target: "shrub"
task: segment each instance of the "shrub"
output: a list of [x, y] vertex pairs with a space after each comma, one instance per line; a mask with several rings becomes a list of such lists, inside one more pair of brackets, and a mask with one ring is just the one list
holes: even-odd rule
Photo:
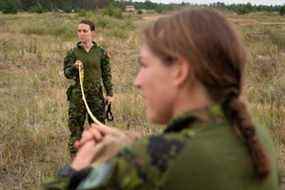
[[112, 5], [109, 5], [107, 8], [103, 9], [103, 15], [106, 15], [117, 18], [123, 18], [122, 12], [121, 8], [116, 7]]
[[29, 12], [36, 13], [41, 13], [49, 11], [48, 10], [44, 8], [44, 7], [39, 4], [37, 5], [32, 5], [34, 6], [30, 7]]
[[2, 12], [6, 14], [16, 14], [17, 12], [17, 5], [15, 0], [4, 0], [6, 1], [2, 1], [1, 6]]
[[140, 8], [137, 12], [137, 14], [143, 14], [143, 12]]
[[96, 27], [104, 28], [108, 28], [109, 24], [110, 26], [110, 21], [105, 17], [98, 17], [95, 23], [96, 25]]

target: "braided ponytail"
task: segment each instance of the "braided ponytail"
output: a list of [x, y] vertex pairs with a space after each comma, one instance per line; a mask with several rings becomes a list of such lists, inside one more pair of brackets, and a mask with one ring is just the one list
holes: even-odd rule
[[250, 116], [244, 103], [241, 101], [236, 97], [232, 97], [225, 101], [222, 105], [223, 110], [225, 115], [232, 125], [238, 129], [245, 140], [247, 146], [254, 166], [258, 175], [259, 179], [263, 179], [267, 177], [269, 175], [270, 171], [269, 163], [269, 159], [265, 152], [263, 147], [260, 143], [257, 137], [255, 128], [253, 124], [252, 123]]

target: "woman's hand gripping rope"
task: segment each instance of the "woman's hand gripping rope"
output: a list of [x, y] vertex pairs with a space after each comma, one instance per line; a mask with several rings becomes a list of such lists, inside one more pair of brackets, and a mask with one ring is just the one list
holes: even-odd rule
[[106, 126], [102, 126], [94, 124], [93, 123], [90, 127], [85, 129], [80, 140], [76, 141], [75, 146], [78, 150], [78, 152], [72, 163], [72, 167], [77, 170], [85, 168], [91, 165], [97, 165], [101, 163], [105, 162], [109, 160], [121, 150], [123, 146], [131, 144], [143, 135], [135, 131], [128, 131]]

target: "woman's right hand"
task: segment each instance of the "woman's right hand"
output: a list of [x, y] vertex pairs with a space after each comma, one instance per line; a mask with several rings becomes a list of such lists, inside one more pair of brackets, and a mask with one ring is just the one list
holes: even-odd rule
[[105, 126], [100, 126], [93, 124], [83, 132], [81, 139], [75, 143], [75, 147], [79, 150], [75, 157], [72, 163], [72, 167], [77, 170], [87, 167], [93, 163], [101, 163], [106, 161], [110, 159], [120, 151], [123, 146], [129, 144], [133, 142], [132, 138], [130, 138], [126, 132], [118, 129]]
[[95, 124], [91, 124], [91, 126], [85, 129], [82, 135], [80, 140], [75, 142], [75, 146], [78, 150], [79, 149], [87, 142], [91, 140], [95, 141], [96, 145], [97, 144], [102, 141], [103, 138], [108, 135], [109, 136], [119, 136], [124, 135], [124, 131], [122, 131], [118, 129], [109, 127], [104, 125], [105, 126], [100, 126]]
[[[128, 131], [122, 130], [116, 128], [110, 127], [103, 125], [99, 125], [93, 124], [88, 128], [86, 128], [82, 135], [81, 139], [75, 143], [75, 147], [78, 149], [78, 153], [75, 158], [75, 164], [81, 164], [85, 166], [87, 162], [92, 163], [94, 162], [99, 163], [109, 160], [111, 158], [119, 152], [123, 146], [131, 144], [142, 136], [142, 134], [135, 132]], [[93, 147], [90, 144], [92, 143]], [[88, 154], [93, 154], [91, 155]]]
[[82, 66], [82, 62], [80, 60], [76, 60], [76, 63], [75, 61], [74, 65], [78, 70], [81, 64]]

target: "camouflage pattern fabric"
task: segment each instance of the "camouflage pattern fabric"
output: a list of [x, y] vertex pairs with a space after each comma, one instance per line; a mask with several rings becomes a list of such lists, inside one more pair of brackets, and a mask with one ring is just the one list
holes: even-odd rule
[[87, 113], [84, 103], [82, 99], [82, 95], [80, 89], [79, 78], [79, 74], [78, 70], [74, 65], [75, 61], [79, 60], [83, 63], [84, 67], [85, 74], [83, 84], [87, 102], [91, 110], [94, 115], [100, 122], [105, 123], [105, 106], [102, 86], [102, 82], [106, 91], [106, 95], [111, 96], [113, 95], [112, 88], [110, 62], [109, 57], [104, 49], [93, 42], [93, 46], [89, 52], [87, 53], [82, 46], [81, 43], [77, 43], [77, 46], [69, 51], [64, 59], [64, 74], [68, 79], [72, 79], [76, 82], [68, 88], [67, 92], [67, 96], [69, 103], [69, 107], [68, 114], [69, 112], [68, 126], [71, 133], [69, 141], [69, 148], [71, 155], [75, 154], [76, 150], [73, 146], [74, 142], [81, 137], [83, 130], [84, 123], [87, 115], [89, 123], [93, 122]]
[[70, 174], [61, 175], [44, 185], [44, 189], [49, 190], [61, 190], [66, 189], [87, 190], [110, 190], [114, 189], [123, 190], [148, 190], [152, 189], [157, 190], [191, 190], [230, 190], [278, 190], [278, 182], [275, 153], [273, 149], [273, 144], [268, 132], [264, 127], [257, 127], [258, 136], [265, 147], [271, 160], [271, 174], [265, 181], [259, 181], [255, 176], [255, 172], [248, 152], [243, 140], [234, 131], [229, 125], [224, 116], [219, 106], [214, 106], [208, 109], [185, 113], [173, 119], [162, 134], [143, 138], [135, 142], [133, 145], [124, 147], [117, 155], [108, 161], [100, 164], [95, 163], [91, 166], [83, 170]]

